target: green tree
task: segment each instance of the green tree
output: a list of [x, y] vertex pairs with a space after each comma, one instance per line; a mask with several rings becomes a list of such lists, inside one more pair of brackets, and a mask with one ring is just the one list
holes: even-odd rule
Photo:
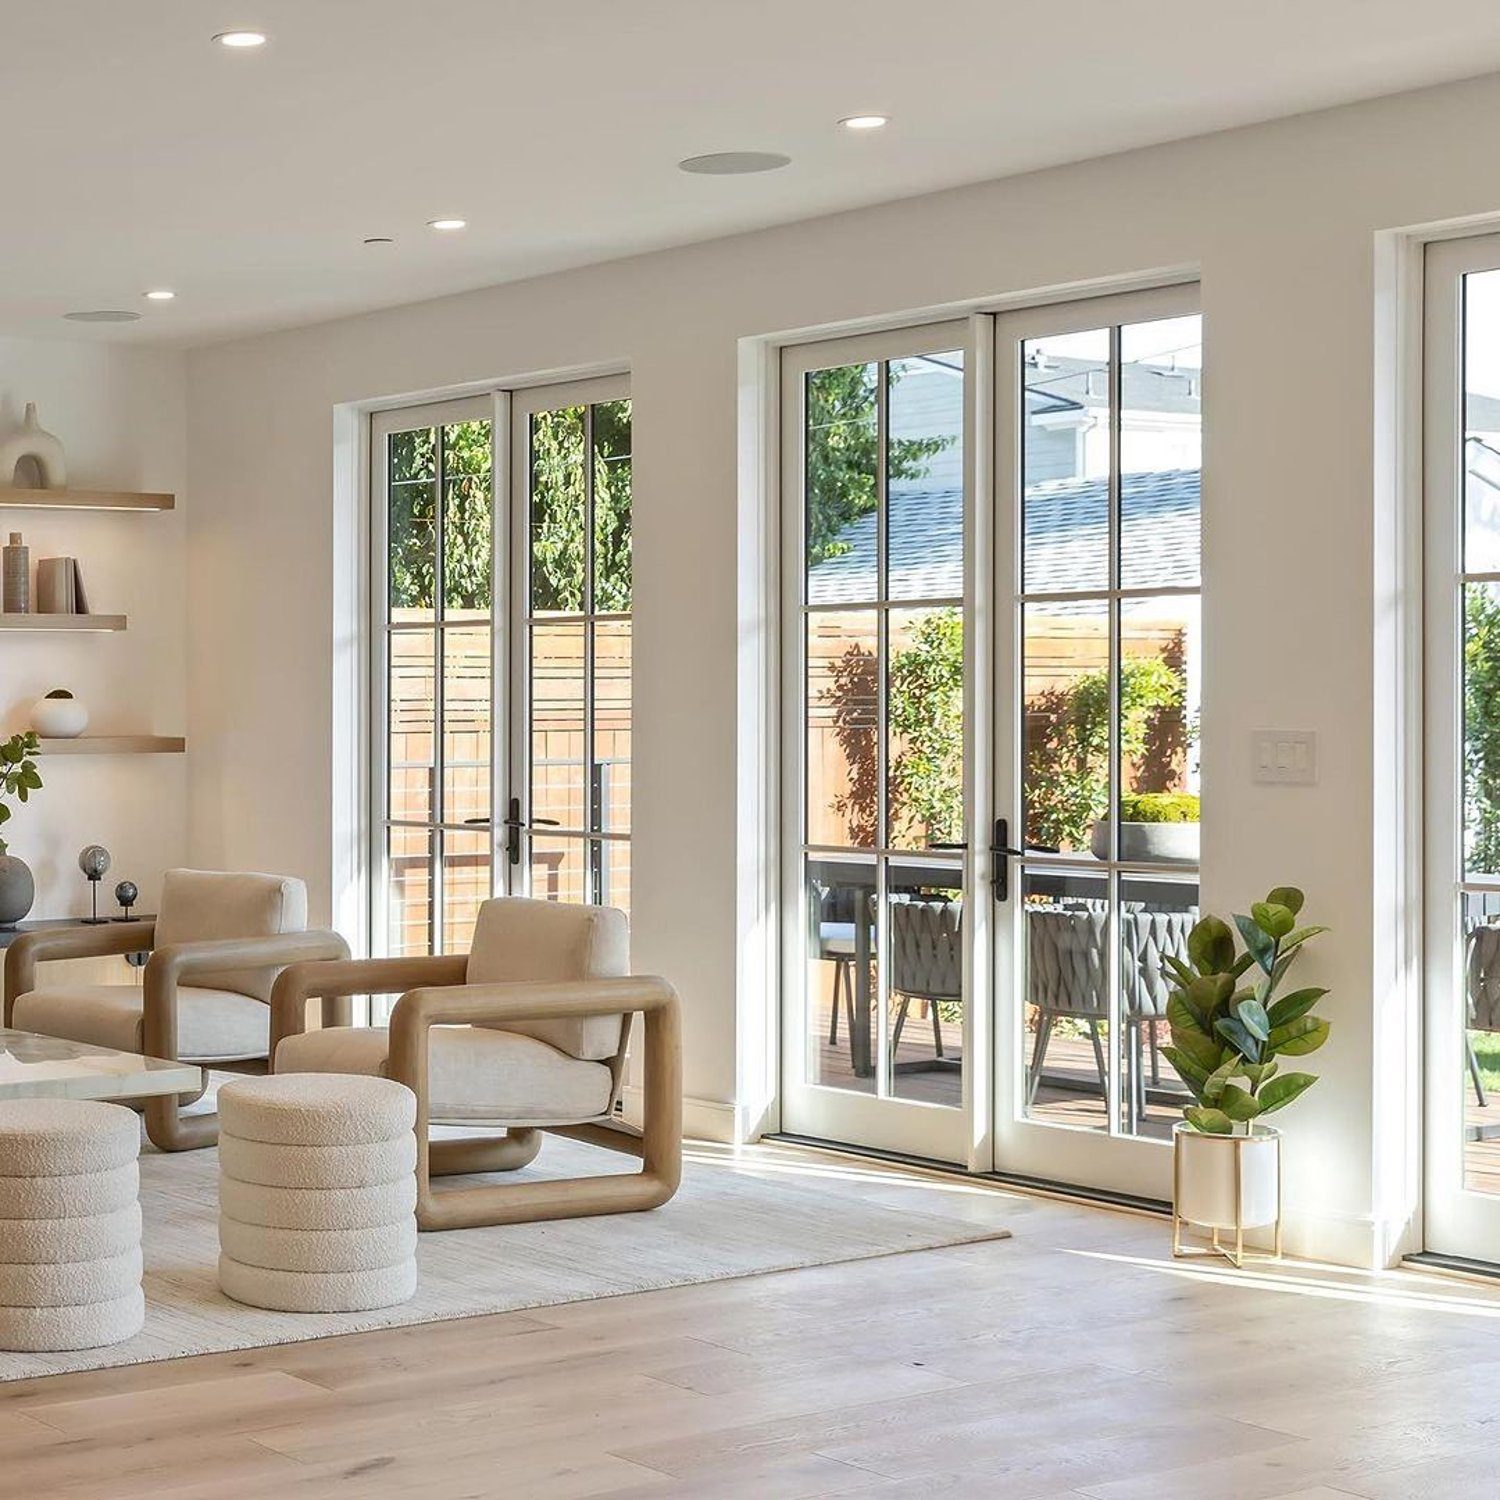
[[960, 612], [950, 608], [922, 616], [907, 646], [893, 653], [888, 694], [888, 722], [897, 747], [891, 768], [891, 819], [899, 842], [959, 840], [963, 838], [964, 695], [963, 690], [964, 652], [963, 622]]
[[1486, 586], [1468, 588], [1465, 606], [1464, 673], [1464, 793], [1466, 861], [1468, 873], [1500, 873], [1500, 598]]
[[[1109, 677], [1104, 668], [1078, 676], [1072, 683], [1036, 694], [1027, 705], [1026, 756], [1026, 837], [1029, 842], [1066, 848], [1086, 848], [1093, 823], [1106, 816], [1109, 808]], [[1126, 658], [1120, 669], [1120, 750], [1124, 762], [1139, 762], [1153, 745], [1175, 732], [1162, 723], [1163, 719], [1182, 725], [1186, 686], [1180, 672], [1161, 656]], [[1167, 790], [1142, 785], [1134, 790]]]
[[[876, 509], [879, 442], [876, 399], [879, 364], [840, 365], [810, 373], [806, 380], [805, 482], [807, 501], [807, 563], [809, 567], [849, 551], [851, 544], [840, 535], [852, 522]], [[892, 437], [888, 446], [887, 482], [919, 479], [928, 475], [931, 459], [956, 441], [952, 434], [920, 438]], [[902, 376], [899, 365], [890, 364], [888, 394]]]

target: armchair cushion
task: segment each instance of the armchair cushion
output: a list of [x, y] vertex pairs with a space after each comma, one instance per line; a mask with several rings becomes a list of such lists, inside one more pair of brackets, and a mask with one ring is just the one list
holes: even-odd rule
[[[468, 985], [523, 982], [554, 982], [625, 977], [629, 972], [628, 926], [623, 912], [613, 908], [574, 905], [533, 899], [500, 897], [485, 902], [479, 911], [468, 966]], [[536, 1038], [575, 1059], [598, 1062], [613, 1058], [621, 1046], [621, 1016], [601, 1016], [581, 1019], [507, 1022], [503, 1030]]]
[[[513, 1126], [574, 1123], [600, 1118], [610, 1110], [614, 1084], [610, 1068], [603, 1063], [579, 1059], [536, 1038], [511, 1031], [465, 1026], [433, 1026], [429, 1040], [430, 1116], [433, 1120], [493, 1122]], [[321, 1029], [286, 1037], [278, 1047], [274, 1072], [329, 1072], [387, 1076], [388, 1034], [384, 1028], [339, 1027]]]
[[[69, 985], [35, 990], [16, 998], [12, 1022], [17, 1029], [137, 1054], [143, 1051], [143, 990], [129, 985]], [[183, 985], [178, 991], [178, 1050], [181, 1061], [236, 1061], [266, 1057], [269, 1043], [269, 1006], [236, 991]]]
[[[307, 893], [300, 879], [267, 874], [176, 869], [165, 873], [155, 932], [156, 948], [222, 939], [262, 937], [304, 931], [307, 923]], [[278, 968], [271, 967], [200, 975], [205, 988], [232, 991], [268, 1002]]]

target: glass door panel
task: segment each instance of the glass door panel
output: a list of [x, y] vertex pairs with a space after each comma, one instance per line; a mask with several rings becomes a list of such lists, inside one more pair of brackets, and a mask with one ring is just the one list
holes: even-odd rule
[[965, 908], [966, 698], [965, 325], [788, 350], [783, 361], [787, 649], [786, 909], [783, 1125], [789, 1131], [952, 1160], [969, 1159], [963, 1062], [970, 1046]]
[[525, 608], [514, 646], [514, 672], [525, 698], [517, 733], [517, 759], [527, 772], [509, 807], [517, 835], [511, 847], [530, 894], [545, 899], [609, 904], [629, 911], [632, 723], [632, 409], [623, 380], [610, 379], [537, 389], [512, 398], [512, 447], [516, 476], [515, 581]]
[[1426, 742], [1425, 1177], [1425, 1249], [1489, 1262], [1500, 1259], [1500, 989], [1500, 237], [1429, 245], [1426, 266], [1425, 433], [1426, 484], [1425, 695]]
[[1029, 310], [996, 319], [997, 472], [995, 792], [997, 813], [1020, 809], [1019, 891], [997, 908], [995, 1165], [1020, 1174], [1159, 1198], [1170, 1194], [1170, 1126], [1187, 1096], [1160, 1057], [1167, 992], [1162, 957], [1181, 952], [1196, 916], [1199, 845], [1200, 511], [1202, 332], [1192, 287]]
[[[381, 414], [372, 421], [372, 634], [371, 923], [373, 952], [400, 955], [467, 951], [478, 904], [492, 893], [495, 685], [494, 662], [494, 400], [487, 397]], [[376, 1021], [387, 1007], [375, 1005]]]

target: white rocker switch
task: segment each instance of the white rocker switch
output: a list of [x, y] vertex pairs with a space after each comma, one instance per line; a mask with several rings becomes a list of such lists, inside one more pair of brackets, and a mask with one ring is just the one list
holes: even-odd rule
[[1258, 784], [1297, 785], [1312, 785], [1317, 783], [1317, 745], [1315, 731], [1261, 730], [1252, 733], [1253, 781]]

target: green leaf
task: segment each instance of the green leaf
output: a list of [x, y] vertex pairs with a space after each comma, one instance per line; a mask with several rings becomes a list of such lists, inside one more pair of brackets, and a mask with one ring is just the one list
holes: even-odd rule
[[1291, 993], [1273, 1003], [1268, 1012], [1270, 1023], [1273, 1029], [1287, 1024], [1301, 1017], [1314, 1006], [1321, 997], [1328, 993], [1327, 988], [1311, 987]]
[[1208, 1070], [1198, 1066], [1186, 1052], [1179, 1048], [1170, 1045], [1161, 1047], [1161, 1053], [1168, 1061], [1195, 1097], [1202, 1103], [1204, 1098], [1203, 1089], [1210, 1075]]
[[1288, 886], [1281, 886], [1270, 891], [1265, 899], [1267, 904], [1279, 905], [1288, 909], [1294, 917], [1300, 912], [1305, 901], [1304, 893], [1299, 888]]
[[1247, 970], [1255, 963], [1254, 954], [1248, 951], [1239, 955], [1229, 971], [1235, 979], [1242, 977]]
[[1263, 1105], [1245, 1089], [1231, 1083], [1224, 1088], [1220, 1101], [1220, 1107], [1233, 1120], [1242, 1122], [1250, 1120], [1262, 1113]]
[[1225, 1135], [1232, 1133], [1232, 1122], [1228, 1115], [1219, 1109], [1199, 1107], [1190, 1107], [1184, 1110], [1184, 1117], [1195, 1129], [1203, 1133]]
[[1327, 926], [1319, 925], [1313, 925], [1294, 929], [1281, 943], [1282, 952], [1286, 953], [1297, 948], [1310, 939], [1330, 930]]
[[1224, 1062], [1208, 1076], [1202, 1087], [1202, 1101], [1209, 1104], [1217, 1104], [1226, 1085], [1233, 1076], [1243, 1068], [1243, 1060], [1238, 1056], [1232, 1056]]
[[1235, 922], [1247, 949], [1254, 961], [1265, 971], [1269, 973], [1275, 958], [1276, 948], [1275, 942], [1251, 918], [1241, 914], [1235, 914]]
[[1236, 1009], [1236, 1015], [1247, 1031], [1260, 1042], [1265, 1042], [1269, 1038], [1270, 1028], [1266, 1011], [1260, 1001], [1252, 997], [1240, 1002]]
[[1317, 1081], [1317, 1076], [1305, 1073], [1287, 1073], [1267, 1084], [1260, 1094], [1261, 1112], [1268, 1113], [1284, 1107]]
[[1215, 1030], [1248, 1061], [1258, 1063], [1261, 1059], [1261, 1048], [1259, 1042], [1237, 1018], [1223, 1017], [1216, 1021]]
[[1189, 957], [1200, 974], [1215, 974], [1229, 970], [1235, 959], [1235, 947], [1233, 935], [1228, 926], [1220, 918], [1210, 915], [1202, 918], [1190, 932], [1187, 945]]
[[1271, 902], [1257, 902], [1252, 905], [1251, 915], [1257, 926], [1272, 939], [1281, 939], [1293, 932], [1295, 925], [1295, 915], [1285, 907]]
[[1178, 995], [1168, 1003], [1168, 1019], [1174, 1047], [1186, 1054], [1206, 1075], [1218, 1067], [1221, 1061], [1222, 1048], [1213, 1035], [1203, 1029]]
[[1281, 1027], [1272, 1030], [1267, 1046], [1272, 1052], [1292, 1056], [1306, 1055], [1316, 1050], [1326, 1042], [1329, 1032], [1329, 1024], [1326, 1020], [1310, 1016], [1303, 1016]]
[[1195, 977], [1194, 971], [1175, 954], [1164, 954], [1162, 958], [1163, 967], [1166, 968], [1178, 985], [1185, 986], [1190, 985]]
[[1273, 1059], [1259, 1064], [1245, 1064], [1243, 1071], [1253, 1089], [1257, 1089], [1277, 1072], [1279, 1064]]

